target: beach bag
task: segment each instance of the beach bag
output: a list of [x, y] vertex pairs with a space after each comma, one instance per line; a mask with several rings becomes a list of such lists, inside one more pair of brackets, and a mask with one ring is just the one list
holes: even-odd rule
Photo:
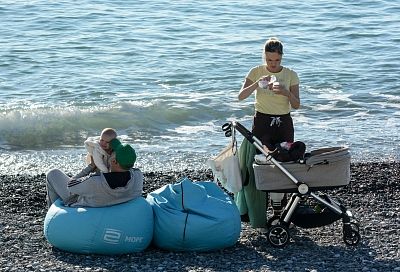
[[215, 182], [219, 181], [222, 186], [227, 190], [232, 193], [236, 193], [242, 190], [242, 179], [237, 149], [237, 143], [236, 139], [234, 139], [215, 157], [207, 161], [207, 164], [211, 169], [213, 173]]

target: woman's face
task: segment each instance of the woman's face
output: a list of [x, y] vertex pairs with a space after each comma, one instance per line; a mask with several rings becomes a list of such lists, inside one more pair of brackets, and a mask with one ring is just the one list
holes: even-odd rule
[[282, 57], [283, 56], [276, 52], [266, 52], [265, 55], [267, 66], [268, 71], [275, 73], [280, 72], [282, 68], [281, 63]]

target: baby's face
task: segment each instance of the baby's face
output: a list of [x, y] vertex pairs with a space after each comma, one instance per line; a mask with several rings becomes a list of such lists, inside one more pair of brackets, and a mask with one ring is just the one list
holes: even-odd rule
[[114, 137], [111, 137], [107, 135], [103, 135], [103, 133], [100, 138], [100, 139], [99, 143], [102, 149], [105, 150], [109, 150], [110, 148], [110, 143], [113, 138], [114, 140]]

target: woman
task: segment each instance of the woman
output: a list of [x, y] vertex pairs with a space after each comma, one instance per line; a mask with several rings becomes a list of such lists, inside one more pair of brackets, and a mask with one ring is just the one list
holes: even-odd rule
[[[239, 100], [247, 99], [255, 90], [255, 113], [253, 121], [253, 133], [263, 144], [269, 150], [274, 150], [276, 144], [283, 142], [294, 142], [294, 129], [292, 119], [290, 115], [291, 108], [297, 109], [300, 107], [299, 86], [299, 79], [296, 72], [288, 68], [281, 65], [283, 53], [283, 44], [276, 38], [271, 38], [266, 41], [264, 48], [263, 57], [265, 64], [254, 67], [250, 70], [246, 77], [238, 96]], [[260, 88], [260, 81], [265, 81], [270, 82], [275, 77], [277, 83], [270, 83], [266, 89]]]
[[[238, 96], [239, 101], [247, 98], [255, 91], [255, 114], [253, 120], [252, 132], [262, 143], [264, 148], [267, 152], [275, 150], [275, 146], [283, 142], [294, 143], [294, 131], [293, 122], [290, 114], [291, 108], [297, 109], [300, 107], [299, 86], [299, 79], [296, 72], [288, 68], [281, 65], [283, 53], [283, 43], [274, 37], [267, 40], [264, 46], [263, 54], [264, 64], [252, 68], [247, 75]], [[239, 207], [244, 206], [239, 210], [247, 212], [253, 225], [260, 226], [261, 219], [266, 210], [261, 211], [258, 207], [263, 198], [260, 192], [250, 192], [251, 188], [246, 192], [240, 193], [235, 196], [235, 200]], [[282, 209], [286, 198], [283, 194], [275, 193], [271, 193], [272, 206], [274, 210], [274, 215], [278, 215]], [[258, 214], [258, 218], [251, 219], [251, 214]], [[258, 211], [251, 211], [252, 207]], [[253, 203], [259, 201], [259, 203]]]

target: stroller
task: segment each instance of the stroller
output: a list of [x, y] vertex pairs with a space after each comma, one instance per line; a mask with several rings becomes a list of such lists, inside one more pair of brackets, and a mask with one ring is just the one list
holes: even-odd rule
[[280, 215], [271, 217], [267, 222], [267, 240], [273, 247], [284, 248], [290, 240], [289, 228], [290, 224], [303, 228], [315, 228], [331, 224], [342, 218], [343, 226], [343, 239], [346, 244], [353, 246], [358, 244], [361, 238], [358, 222], [354, 218], [351, 211], [347, 210], [341, 201], [319, 192], [348, 185], [350, 180], [350, 154], [347, 148], [338, 147], [320, 149], [306, 154], [301, 162], [279, 162], [263, 149], [262, 143], [254, 135], [238, 122], [234, 121], [222, 125], [226, 137], [231, 137], [237, 130], [267, 158], [266, 164], [259, 164], [255, 161], [253, 165], [257, 190], [268, 192], [277, 192], [292, 193], [291, 197]]

